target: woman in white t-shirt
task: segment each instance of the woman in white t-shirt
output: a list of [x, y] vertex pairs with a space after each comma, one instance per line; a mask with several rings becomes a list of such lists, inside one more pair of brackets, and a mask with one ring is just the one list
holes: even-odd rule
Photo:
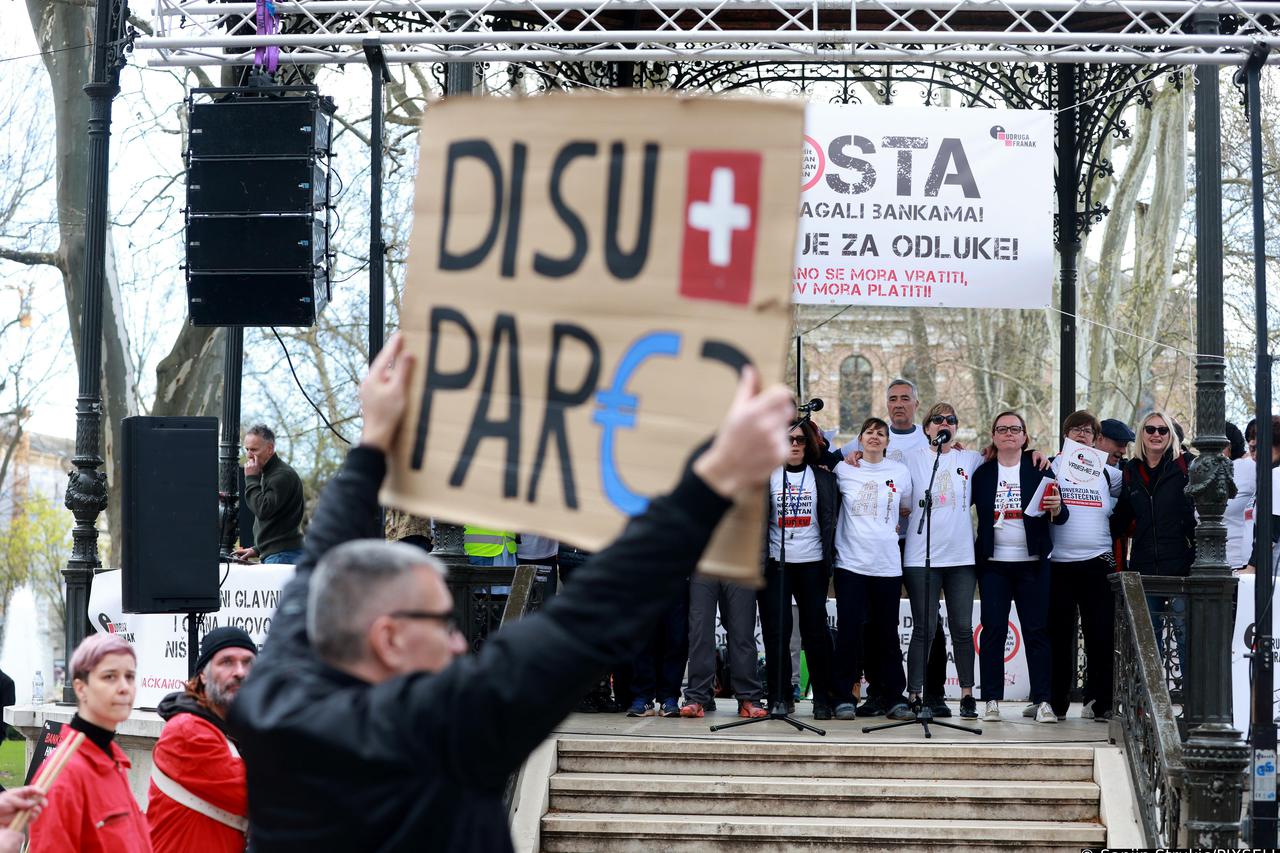
[[[908, 658], [908, 690], [913, 708], [918, 705], [924, 679], [928, 645], [937, 627], [939, 593], [945, 596], [948, 624], [961, 692], [961, 716], [970, 720], [977, 717], [974, 695], [974, 650], [972, 632], [972, 610], [976, 583], [973, 530], [969, 511], [972, 473], [984, 460], [979, 452], [956, 449], [952, 444], [959, 423], [955, 408], [947, 403], [936, 403], [928, 412], [922, 425], [930, 442], [943, 439], [939, 445], [918, 449], [906, 455], [906, 465], [913, 484], [914, 501], [908, 523], [902, 574], [911, 604], [913, 623]], [[932, 510], [929, 530], [924, 524], [924, 497], [937, 458], [938, 466], [932, 489]], [[924, 568], [928, 555], [930, 568]]]
[[[1232, 459], [1233, 480], [1237, 490], [1236, 496], [1228, 500], [1222, 521], [1227, 531], [1227, 561], [1231, 569], [1238, 572], [1248, 569], [1252, 566], [1254, 538], [1256, 487], [1256, 461], [1251, 449], [1238, 458]], [[1229, 454], [1233, 451], [1232, 444], [1224, 450]], [[1257, 426], [1251, 421], [1250, 428]], [[1256, 432], [1252, 437], [1256, 441]]]
[[[867, 698], [886, 708], [891, 719], [911, 719], [903, 693], [906, 686], [897, 634], [902, 571], [897, 532], [903, 508], [909, 508], [912, 495], [912, 479], [905, 465], [885, 458], [890, 441], [888, 424], [875, 416], [864, 421], [858, 437], [862, 454], [859, 466], [842, 463], [834, 470], [841, 495], [841, 509], [836, 527], [834, 571], [838, 624], [834, 675], [835, 717], [844, 720], [856, 719], [856, 703], [853, 689], [864, 667], [870, 684]], [[863, 659], [864, 622], [869, 646], [885, 651], [881, 659]]]
[[[1120, 469], [1106, 465], [1107, 454], [1098, 450], [1098, 457], [1076, 448], [1077, 458], [1069, 459], [1061, 452], [1051, 464], [1061, 486], [1063, 503], [1071, 510], [1063, 524], [1052, 529], [1053, 550], [1050, 556], [1050, 589], [1049, 634], [1051, 657], [1050, 705], [1057, 716], [1064, 717], [1070, 705], [1070, 691], [1076, 680], [1076, 615], [1078, 610], [1087, 666], [1084, 693], [1085, 715], [1103, 723], [1110, 718], [1113, 692], [1114, 598], [1109, 576], [1117, 569], [1109, 518], [1122, 480]], [[1101, 432], [1101, 423], [1092, 413], [1082, 410], [1069, 414], [1062, 425], [1065, 438], [1091, 449]], [[1029, 706], [1023, 714], [1034, 715], [1039, 707]]]

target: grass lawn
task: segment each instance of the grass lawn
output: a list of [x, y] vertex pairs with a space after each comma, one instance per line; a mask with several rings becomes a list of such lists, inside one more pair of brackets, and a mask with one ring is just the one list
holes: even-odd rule
[[0, 741], [0, 783], [5, 789], [21, 785], [25, 777], [25, 740], [6, 740]]

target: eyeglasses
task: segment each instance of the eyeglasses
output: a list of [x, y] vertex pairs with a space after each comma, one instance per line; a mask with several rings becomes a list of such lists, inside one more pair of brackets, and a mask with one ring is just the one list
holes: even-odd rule
[[802, 446], [806, 444], [806, 438], [802, 435], [793, 435], [789, 437], [790, 446]]
[[386, 614], [392, 618], [425, 621], [437, 621], [443, 624], [447, 631], [452, 633], [460, 631], [460, 627], [454, 613], [450, 611], [446, 612], [433, 612], [421, 610], [397, 610]]
[[1067, 431], [1067, 435], [1093, 436], [1094, 434], [1092, 427], [1086, 426], [1076, 426], [1078, 427], [1073, 427]]
[[958, 424], [958, 418], [954, 415], [949, 415], [945, 416], [941, 415], [931, 417], [930, 422], [935, 425], [948, 424], [946, 425], [954, 426]]
[[1147, 435], [1154, 435], [1158, 434], [1164, 436], [1168, 434], [1170, 430], [1167, 426], [1144, 425], [1144, 430]]
[[993, 432], [1000, 435], [1018, 435], [1024, 433], [1024, 428], [1020, 425], [1002, 425], [994, 427]]

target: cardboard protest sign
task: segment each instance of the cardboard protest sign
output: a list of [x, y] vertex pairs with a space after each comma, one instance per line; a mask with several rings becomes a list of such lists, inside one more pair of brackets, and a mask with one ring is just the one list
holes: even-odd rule
[[[767, 382], [782, 377], [791, 317], [790, 292], [804, 115], [798, 103], [638, 96], [560, 96], [522, 99], [462, 99], [431, 107], [424, 120], [401, 330], [417, 359], [409, 409], [381, 497], [385, 504], [454, 522], [549, 535], [591, 550], [603, 546], [656, 495], [672, 488], [693, 451], [711, 435], [730, 403], [740, 365], [753, 362]], [[709, 550], [702, 568], [751, 583], [758, 576], [763, 499], [743, 494]]]
[[880, 306], [1043, 308], [1052, 303], [1054, 124], [1050, 111], [858, 105], [812, 104], [807, 108], [801, 228], [797, 249], [793, 299], [799, 303], [851, 303]]
[[1062, 460], [1057, 472], [1063, 503], [1068, 506], [1078, 506], [1099, 508], [1110, 505], [1110, 487], [1105, 474], [1107, 454], [1068, 438], [1064, 442], [1060, 456]]

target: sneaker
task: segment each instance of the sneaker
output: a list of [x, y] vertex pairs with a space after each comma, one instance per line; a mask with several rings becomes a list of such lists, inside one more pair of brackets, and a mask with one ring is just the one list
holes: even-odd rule
[[[856, 716], [862, 718], [876, 717], [886, 715], [888, 709], [885, 706], [879, 699], [873, 698], [869, 698], [866, 702], [860, 705], [856, 705]], [[839, 709], [837, 706], [837, 718], [839, 718]]]
[[962, 697], [960, 701], [960, 717], [964, 719], [978, 719], [976, 701], [971, 694]]
[[661, 706], [660, 713], [661, 717], [677, 717], [681, 715], [681, 711], [678, 699], [673, 697], [664, 700]]
[[1035, 716], [1036, 723], [1056, 723], [1060, 720], [1048, 702], [1042, 702], [1037, 706], [1037, 710]]
[[857, 718], [858, 714], [858, 708], [853, 702], [844, 702], [837, 705], [835, 709], [835, 717], [839, 720], [853, 720]]
[[713, 698], [702, 704], [702, 706], [704, 711], [709, 713], [710, 712], [714, 712], [717, 708], [715, 699]]
[[803, 697], [799, 684], [797, 683], [793, 685], [791, 700], [793, 702], [799, 702]]
[[1084, 704], [1081, 715], [1082, 719], [1095, 719], [1094, 705], [1096, 700], [1090, 700]]
[[887, 717], [892, 720], [899, 721], [910, 721], [916, 719], [916, 715], [909, 705], [905, 702], [900, 701], [894, 704], [887, 712]]
[[631, 717], [646, 717], [655, 716], [656, 712], [652, 704], [646, 700], [640, 699], [636, 699], [631, 703], [626, 712], [626, 716]]
[[830, 705], [823, 703], [815, 702], [813, 705], [813, 718], [820, 721], [832, 719], [833, 713]]
[[985, 708], [985, 712], [983, 716], [983, 720], [989, 722], [998, 722], [1002, 720], [999, 708], [998, 701], [994, 700], [986, 701]]
[[926, 695], [923, 700], [924, 704], [929, 706], [932, 713], [935, 718], [948, 718], [952, 716], [952, 713], [944, 698], [940, 696], [936, 696]]
[[1104, 723], [1108, 723], [1113, 717], [1115, 713], [1111, 710], [1107, 710], [1100, 713], [1095, 714], [1093, 718], [1095, 722]]
[[747, 700], [739, 702], [738, 717], [743, 718], [756, 719], [768, 716], [768, 712], [753, 701]]
[[[788, 715], [794, 715], [796, 706], [794, 702], [782, 701], [778, 703], [783, 714]], [[774, 710], [770, 702], [769, 710], [770, 714]]]
[[1023, 708], [1022, 715], [1027, 718], [1035, 718], [1039, 707], [1037, 703], [1030, 703]]
[[687, 703], [680, 709], [679, 716], [683, 718], [703, 718], [705, 714], [704, 706], [699, 703]]

